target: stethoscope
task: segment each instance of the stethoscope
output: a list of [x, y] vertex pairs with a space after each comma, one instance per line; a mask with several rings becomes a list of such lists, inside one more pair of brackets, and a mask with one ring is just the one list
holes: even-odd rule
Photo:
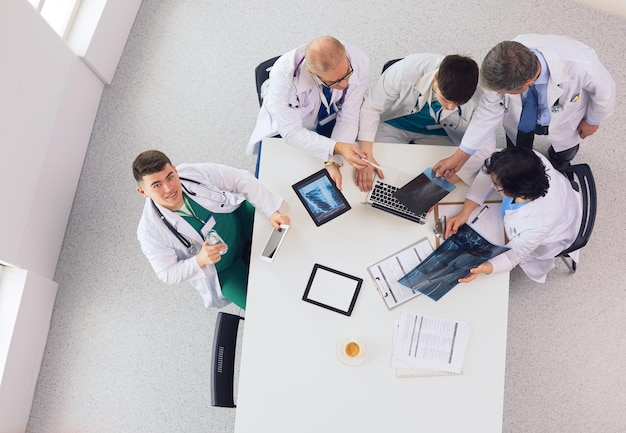
[[[290, 100], [293, 95], [295, 87], [294, 82], [299, 72], [301, 66], [305, 59], [303, 56], [296, 65], [292, 77], [292, 84], [291, 93], [289, 99]], [[340, 99], [334, 103], [336, 108], [336, 112], [340, 112], [344, 103], [346, 94], [349, 86], [342, 90], [342, 94]], [[288, 104], [290, 108], [299, 108], [299, 103], [300, 103], [299, 99], [296, 94], [295, 96], [296, 103], [290, 103]]]
[[[560, 99], [557, 99], [552, 105], [550, 108], [550, 112], [553, 114], [557, 114], [561, 112], [563, 110], [563, 106], [560, 103]], [[509, 109], [510, 97], [507, 97], [507, 95], [501, 95], [502, 97], [500, 104], [500, 106], [503, 106], [505, 114], [506, 113], [508, 113]]]
[[[452, 123], [446, 123], [448, 124], [441, 123], [441, 117], [444, 112], [444, 108], [442, 106], [436, 113], [432, 107], [432, 101], [433, 91], [431, 91], [429, 96], [427, 102], [429, 109], [429, 113], [431, 117], [436, 123], [436, 125], [430, 125], [426, 128], [430, 130], [443, 128], [445, 126], [449, 127], [451, 130], [455, 130], [460, 125], [462, 113], [462, 110], [460, 105], [455, 108], [458, 114], [456, 125]], [[411, 114], [417, 113], [419, 110], [419, 102], [422, 95], [420, 94], [417, 99], [412, 111]], [[448, 115], [444, 120], [448, 119]]]
[[[153, 207], [165, 225], [172, 234], [186, 247], [189, 254], [194, 255], [198, 252], [197, 247], [193, 244], [184, 236], [167, 220], [153, 200], [151, 198], [151, 202]], [[220, 207], [224, 207], [227, 200], [226, 192], [215, 190], [202, 183], [189, 178], [179, 177], [181, 181], [185, 181], [199, 185], [214, 193], [219, 195], [220, 199], [214, 201], [221, 203]], [[182, 187], [186, 193], [192, 196], [197, 196], [196, 192], [190, 190], [181, 182]], [[204, 197], [208, 199], [210, 197]]]

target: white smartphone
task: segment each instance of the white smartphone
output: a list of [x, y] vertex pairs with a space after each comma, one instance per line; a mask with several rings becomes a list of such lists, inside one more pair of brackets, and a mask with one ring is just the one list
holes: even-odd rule
[[261, 259], [271, 262], [274, 258], [290, 226], [282, 223], [280, 226], [280, 231], [275, 229], [274, 228], [260, 256]]

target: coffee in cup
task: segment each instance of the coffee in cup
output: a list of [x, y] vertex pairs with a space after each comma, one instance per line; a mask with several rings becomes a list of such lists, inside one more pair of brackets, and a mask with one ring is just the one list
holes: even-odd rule
[[349, 341], [344, 347], [344, 351], [346, 355], [350, 358], [355, 358], [361, 353], [361, 349], [358, 343], [354, 341]]

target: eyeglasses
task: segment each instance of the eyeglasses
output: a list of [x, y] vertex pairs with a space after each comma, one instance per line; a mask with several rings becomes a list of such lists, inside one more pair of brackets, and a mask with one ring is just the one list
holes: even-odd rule
[[496, 192], [501, 193], [504, 191], [502, 187], [496, 184], [492, 181], [491, 186]]
[[348, 59], [349, 65], [349, 69], [347, 73], [339, 79], [331, 82], [327, 82], [322, 79], [319, 75], [315, 74], [314, 74], [321, 83], [327, 87], [331, 87], [335, 86], [345, 80], [354, 72], [350, 61]]

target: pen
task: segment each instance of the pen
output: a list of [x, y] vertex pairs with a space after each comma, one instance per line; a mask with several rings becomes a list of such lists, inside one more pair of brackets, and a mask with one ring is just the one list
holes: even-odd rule
[[369, 164], [374, 167], [384, 171], [384, 169], [380, 166], [370, 161], [365, 158], [359, 158], [363, 161]]
[[476, 217], [472, 220], [471, 224], [475, 223], [479, 218], [483, 212], [487, 209], [488, 209], [488, 205], [485, 205], [479, 212]]

